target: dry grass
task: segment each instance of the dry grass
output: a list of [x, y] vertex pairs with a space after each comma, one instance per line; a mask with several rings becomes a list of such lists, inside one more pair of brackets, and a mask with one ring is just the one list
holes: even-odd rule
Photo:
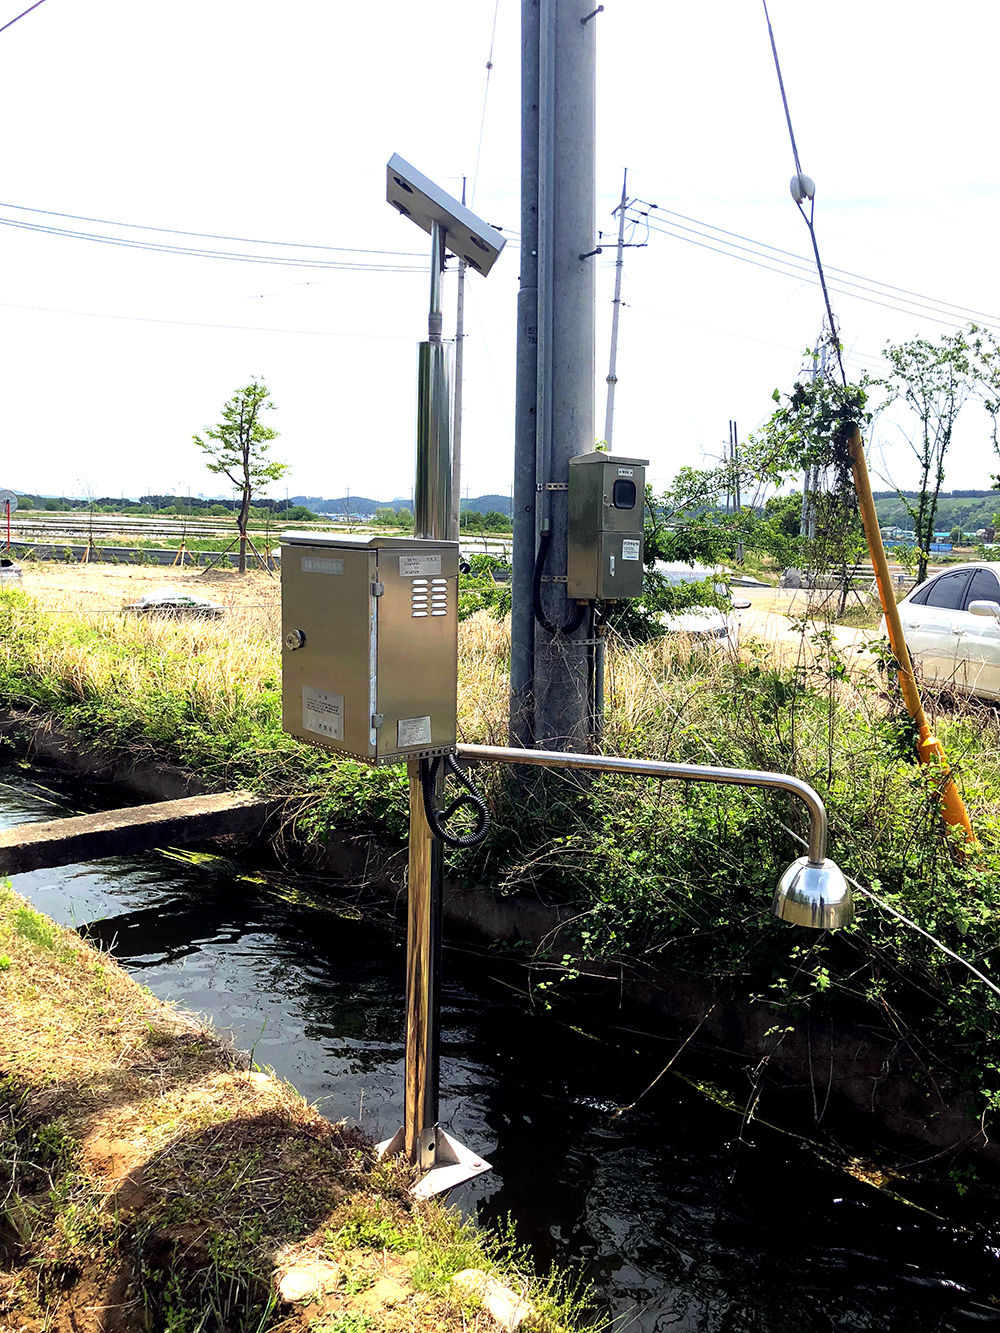
[[460, 738], [464, 743], [503, 745], [508, 744], [510, 619], [498, 620], [488, 612], [480, 612], [462, 623], [459, 628], [459, 691], [458, 706]]
[[[37, 630], [14, 646], [10, 641], [0, 647], [0, 653], [16, 654], [31, 675], [79, 702], [97, 698], [122, 698], [137, 706], [148, 697], [173, 693], [185, 698], [200, 717], [226, 719], [236, 716], [247, 699], [258, 696], [262, 687], [277, 681], [280, 622], [280, 595], [277, 583], [262, 573], [244, 577], [223, 573], [212, 583], [180, 570], [167, 579], [162, 573], [99, 566], [56, 567], [33, 571], [27, 585], [37, 616]], [[150, 588], [179, 586], [223, 602], [228, 612], [222, 620], [125, 615], [119, 607]]]
[[[180, 738], [193, 722], [220, 753], [237, 742], [260, 753], [278, 740], [280, 588], [265, 574], [220, 573], [211, 583], [186, 570], [170, 575], [177, 585], [206, 591], [228, 606], [226, 618], [217, 621], [124, 616], [114, 607], [166, 578], [165, 572], [123, 567], [73, 565], [32, 569], [27, 585], [38, 616], [29, 633], [0, 637], [0, 666], [32, 677], [31, 698], [45, 688], [86, 709], [106, 708], [117, 720], [134, 719], [135, 736]], [[851, 716], [875, 728], [895, 706], [875, 670], [866, 632], [801, 618], [807, 608], [795, 594], [752, 589], [750, 611], [744, 612], [740, 659], [735, 664], [720, 652], [697, 653], [679, 635], [636, 646], [610, 638], [607, 655], [605, 748], [609, 752], [790, 768], [816, 778], [847, 764], [846, 739], [837, 740], [837, 722]], [[508, 734], [510, 624], [483, 611], [459, 625], [459, 729], [465, 742], [504, 744]], [[786, 735], [777, 721], [770, 735], [741, 698], [754, 673], [791, 673], [828, 696], [827, 715], [800, 713]], [[998, 745], [994, 711], [971, 702], [940, 717], [943, 728], [954, 732], [960, 760], [972, 761], [978, 741], [991, 772]], [[182, 705], [183, 721], [167, 724], [166, 714]], [[731, 708], [719, 705], [728, 693]], [[940, 701], [929, 698], [932, 713]]]

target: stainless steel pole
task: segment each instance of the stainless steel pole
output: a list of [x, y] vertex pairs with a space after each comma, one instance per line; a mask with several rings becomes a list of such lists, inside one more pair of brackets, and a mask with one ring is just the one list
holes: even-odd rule
[[[458, 264], [454, 363], [454, 381], [452, 427], [451, 521], [447, 535], [452, 540], [460, 540], [462, 415], [463, 409], [465, 281], [468, 265], [463, 258]], [[466, 203], [466, 180], [463, 176], [462, 189], [462, 203]]]
[[428, 340], [419, 345], [417, 449], [414, 497], [414, 536], [442, 539], [448, 538], [451, 514], [452, 458], [450, 364], [450, 349], [442, 343], [441, 276], [443, 261], [444, 231], [433, 222], [431, 236], [431, 277], [428, 322]]
[[[436, 1164], [438, 1106], [443, 845], [428, 827], [423, 807], [422, 768], [426, 761], [410, 760], [407, 766], [410, 789], [408, 892], [406, 1059], [403, 1140], [408, 1159], [427, 1171]], [[447, 539], [451, 524], [452, 443], [447, 348], [442, 344], [441, 281], [444, 253], [444, 231], [434, 222], [431, 233], [431, 275], [427, 341], [419, 347], [417, 452], [414, 495], [415, 538]]]
[[421, 760], [410, 760], [407, 765], [410, 793], [410, 813], [408, 859], [408, 903], [404, 1117], [404, 1151], [409, 1161], [427, 1170], [434, 1165], [433, 1130], [438, 1120], [439, 1044], [439, 994], [441, 922], [441, 843], [430, 832], [422, 807]]

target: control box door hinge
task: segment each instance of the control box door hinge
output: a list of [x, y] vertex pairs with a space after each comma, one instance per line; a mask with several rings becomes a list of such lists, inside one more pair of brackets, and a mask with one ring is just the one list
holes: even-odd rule
[[384, 719], [384, 715], [381, 713], [373, 713], [371, 716], [371, 729], [377, 729], [382, 726]]
[[374, 597], [378, 597], [384, 595], [384, 584], [381, 582], [373, 582], [371, 585], [371, 595]]

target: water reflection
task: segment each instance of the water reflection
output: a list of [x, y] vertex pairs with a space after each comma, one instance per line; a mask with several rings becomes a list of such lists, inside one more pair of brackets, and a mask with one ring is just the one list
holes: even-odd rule
[[[451, 955], [443, 1007], [442, 1110], [448, 1128], [494, 1162], [494, 1172], [456, 1191], [455, 1201], [489, 1225], [512, 1214], [540, 1260], [569, 1264], [593, 1284], [605, 1308], [636, 1333], [868, 1333], [947, 1333], [1000, 1326], [992, 1295], [998, 1285], [997, 1238], [957, 1234], [778, 1143], [734, 1146], [735, 1118], [678, 1084], [664, 1084], [634, 1112], [614, 1121], [608, 1111], [645, 1085], [656, 1060], [574, 1032], [546, 1014], [528, 1012], [483, 966]], [[220, 858], [193, 865], [156, 854], [18, 877], [15, 886], [47, 914], [81, 928], [158, 994], [208, 1016], [261, 1064], [271, 1065], [332, 1117], [357, 1117], [376, 1136], [393, 1132], [401, 1117], [403, 956], [399, 937], [339, 910], [298, 901], [294, 889]], [[43, 789], [17, 769], [0, 772], [0, 827], [102, 801], [99, 793], [71, 791], [49, 777]]]

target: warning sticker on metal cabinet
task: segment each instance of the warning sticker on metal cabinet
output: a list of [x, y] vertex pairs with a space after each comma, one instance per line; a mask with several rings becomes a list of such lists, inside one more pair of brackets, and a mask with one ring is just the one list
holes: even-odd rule
[[336, 740], [342, 741], [344, 736], [343, 727], [344, 700], [343, 695], [303, 686], [303, 729]]
[[303, 556], [301, 562], [302, 572], [313, 572], [337, 575], [343, 575], [343, 560], [324, 557], [315, 557]]
[[633, 467], [629, 467], [619, 466], [617, 470], [617, 475], [620, 477], [631, 477], [634, 475], [634, 471]]
[[397, 748], [407, 748], [421, 746], [429, 746], [431, 742], [431, 720], [429, 715], [399, 720], [397, 724]]
[[622, 560], [640, 560], [640, 551], [641, 543], [639, 539], [629, 539], [625, 538], [622, 543]]
[[430, 555], [399, 555], [399, 572], [401, 577], [408, 578], [441, 574], [441, 553]]

